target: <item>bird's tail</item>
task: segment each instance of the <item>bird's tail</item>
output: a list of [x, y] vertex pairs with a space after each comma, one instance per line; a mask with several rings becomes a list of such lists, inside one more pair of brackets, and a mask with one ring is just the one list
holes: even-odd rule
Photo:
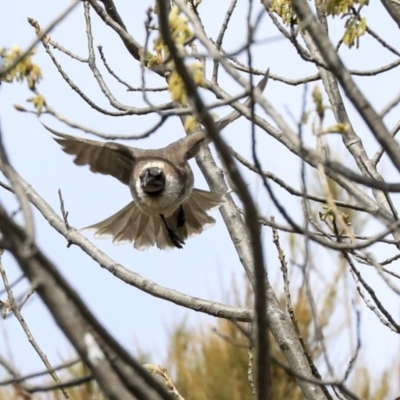
[[[167, 249], [176, 248], [160, 216], [156, 215], [152, 216], [145, 214], [136, 206], [135, 202], [130, 202], [127, 206], [108, 218], [93, 225], [87, 227], [82, 229], [95, 229], [95, 237], [111, 237], [116, 244], [128, 243], [133, 243], [135, 248], [139, 250], [144, 250], [155, 245], [161, 249]], [[193, 189], [192, 193], [188, 200], [183, 204], [184, 220], [180, 221], [183, 218], [178, 217], [179, 212], [179, 208], [170, 216], [165, 219], [168, 228], [177, 234], [182, 241], [186, 240], [189, 237], [199, 234], [205, 229], [215, 223], [214, 218], [210, 217], [206, 212], [218, 206], [222, 203], [222, 195], [217, 193], [209, 192], [197, 189]]]
[[166, 231], [163, 227], [160, 216], [149, 216], [143, 213], [136, 205], [133, 201], [122, 209], [108, 218], [90, 226], [82, 229], [95, 229], [95, 237], [104, 238], [112, 238], [114, 244], [133, 243], [135, 248], [139, 250], [144, 250], [156, 244], [160, 248], [164, 248], [173, 247], [173, 244], [168, 242], [169, 238]]

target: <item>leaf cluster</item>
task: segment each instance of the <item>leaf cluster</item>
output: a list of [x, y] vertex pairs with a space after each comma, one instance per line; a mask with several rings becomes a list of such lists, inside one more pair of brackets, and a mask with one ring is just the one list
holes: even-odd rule
[[[14, 66], [11, 70], [3, 79], [6, 82], [10, 83], [14, 81], [22, 82], [26, 81], [30, 89], [34, 89], [36, 85], [42, 78], [42, 72], [40, 67], [32, 61], [32, 57], [36, 51], [33, 51], [21, 61]], [[23, 53], [23, 51], [19, 46], [14, 46], [9, 49], [5, 48], [0, 49], [0, 57], [3, 59], [2, 66], [3, 69], [7, 68], [13, 65]]]
[[[327, 16], [346, 18], [342, 40], [342, 42], [350, 48], [355, 45], [359, 46], [359, 38], [365, 34], [367, 27], [367, 23], [366, 18], [361, 17], [360, 14], [361, 9], [369, 4], [369, 0], [316, 0], [317, 4], [323, 7]], [[292, 7], [291, 0], [272, 0], [270, 7], [270, 11], [278, 15], [282, 20], [285, 25], [292, 26], [298, 24], [297, 17]]]

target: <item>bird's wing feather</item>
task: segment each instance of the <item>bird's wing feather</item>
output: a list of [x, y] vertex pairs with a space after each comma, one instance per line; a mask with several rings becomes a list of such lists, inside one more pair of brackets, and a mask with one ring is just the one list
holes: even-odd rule
[[91, 172], [109, 175], [114, 177], [123, 183], [128, 185], [132, 173], [134, 157], [134, 149], [117, 143], [109, 142], [100, 142], [76, 137], [61, 133], [54, 130], [43, 124], [45, 128], [55, 135], [54, 140], [61, 145], [64, 152], [75, 156], [74, 163], [77, 165], [89, 165]]

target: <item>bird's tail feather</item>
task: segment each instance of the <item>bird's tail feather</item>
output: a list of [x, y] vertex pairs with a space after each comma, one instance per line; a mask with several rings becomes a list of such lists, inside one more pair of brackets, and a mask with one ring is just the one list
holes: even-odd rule
[[129, 204], [119, 211], [106, 219], [83, 229], [95, 229], [95, 237], [102, 238], [112, 238], [115, 244], [133, 243], [135, 248], [139, 250], [144, 250], [156, 244], [160, 248], [165, 249], [174, 247], [168, 236], [159, 216], [149, 216], [145, 214], [138, 208], [134, 202], [130, 202]]
[[177, 227], [178, 234], [179, 234], [185, 239], [191, 236], [198, 235], [204, 230], [214, 225], [215, 219], [208, 215], [206, 212], [221, 205], [223, 194], [205, 191], [198, 189], [193, 189], [192, 194], [183, 206], [185, 218], [185, 224], [182, 228]]
[[[161, 249], [170, 249], [175, 247], [160, 216], [156, 215], [152, 216], [145, 214], [138, 208], [134, 202], [130, 202], [129, 204], [115, 214], [104, 220], [82, 229], [95, 229], [95, 237], [111, 237], [116, 244], [128, 243], [133, 243], [135, 248], [139, 250], [144, 250], [155, 245]], [[182, 227], [178, 226], [178, 219], [179, 207], [172, 215], [165, 219], [169, 229], [174, 230], [183, 241], [189, 237], [199, 234], [205, 229], [215, 223], [215, 220], [207, 214], [207, 211], [219, 206], [222, 202], [222, 194], [210, 192], [194, 189], [190, 197], [183, 205], [185, 220]]]

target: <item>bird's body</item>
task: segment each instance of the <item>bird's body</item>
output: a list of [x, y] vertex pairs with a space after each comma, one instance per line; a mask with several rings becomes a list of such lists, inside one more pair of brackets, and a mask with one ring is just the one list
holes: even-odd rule
[[111, 142], [101, 142], [79, 138], [57, 132], [44, 126], [55, 135], [55, 139], [62, 147], [65, 152], [75, 156], [74, 162], [78, 165], [88, 165], [92, 172], [110, 175], [129, 186], [134, 201], [110, 217], [86, 228], [96, 230], [96, 237], [110, 236], [115, 243], [132, 242], [136, 249], [143, 250], [155, 245], [161, 249], [182, 248], [187, 238], [199, 234], [207, 227], [214, 224], [215, 220], [206, 213], [211, 209], [217, 207], [222, 203], [223, 194], [194, 189], [194, 177], [188, 159], [195, 156], [203, 145], [209, 141], [205, 133], [191, 135], [177, 141], [162, 149], [147, 150], [134, 148]]
[[[151, 158], [147, 157], [138, 159], [129, 185], [132, 196], [135, 200], [139, 209], [148, 215], [158, 215], [162, 214], [166, 217], [172, 215], [175, 210], [189, 198], [193, 188], [194, 182], [193, 173], [187, 161], [183, 160], [178, 167], [162, 156], [152, 156]], [[157, 168], [163, 172], [165, 177], [165, 184], [162, 192], [151, 192], [145, 191], [139, 176], [140, 171], [146, 170], [152, 168]], [[181, 185], [183, 181], [186, 185]]]

